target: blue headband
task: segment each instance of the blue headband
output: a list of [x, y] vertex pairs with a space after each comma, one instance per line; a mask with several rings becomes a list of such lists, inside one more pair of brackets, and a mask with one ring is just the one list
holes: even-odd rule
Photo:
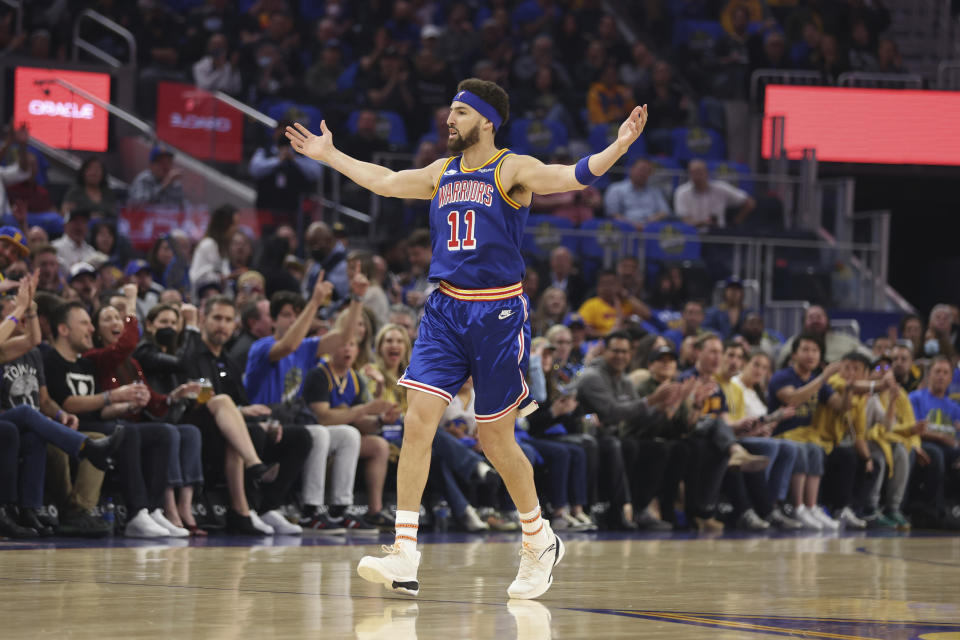
[[460, 90], [454, 97], [452, 101], [460, 101], [470, 106], [487, 119], [493, 124], [494, 131], [498, 130], [502, 124], [503, 120], [495, 109], [490, 104], [471, 92], [466, 90]]

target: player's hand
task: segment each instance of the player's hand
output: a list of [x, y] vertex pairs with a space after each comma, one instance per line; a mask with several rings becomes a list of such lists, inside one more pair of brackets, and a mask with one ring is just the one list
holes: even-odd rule
[[629, 147], [635, 142], [643, 130], [647, 121], [648, 117], [647, 105], [635, 107], [628, 117], [619, 128], [617, 142], [622, 152], [626, 152]]
[[330, 157], [335, 150], [333, 143], [333, 137], [324, 120], [320, 123], [321, 135], [316, 135], [312, 133], [305, 127], [299, 123], [286, 127], [285, 136], [290, 140], [292, 149], [317, 161], [324, 162]]

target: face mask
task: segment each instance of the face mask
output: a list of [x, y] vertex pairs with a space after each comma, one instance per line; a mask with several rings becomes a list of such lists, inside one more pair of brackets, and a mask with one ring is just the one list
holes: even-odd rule
[[158, 345], [171, 348], [175, 346], [178, 334], [175, 328], [162, 328], [157, 330], [154, 335], [156, 341]]
[[930, 356], [934, 356], [939, 354], [939, 341], [935, 339], [930, 339], [925, 342], [924, 347], [924, 351], [926, 355]]

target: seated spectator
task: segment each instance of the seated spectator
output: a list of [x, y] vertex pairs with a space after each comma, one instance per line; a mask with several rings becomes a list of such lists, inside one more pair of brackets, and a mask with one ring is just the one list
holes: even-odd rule
[[660, 220], [672, 215], [661, 188], [648, 184], [653, 171], [653, 164], [644, 157], [633, 161], [627, 179], [611, 184], [604, 195], [605, 212], [608, 217], [629, 222], [640, 232], [646, 225]]
[[908, 72], [903, 65], [901, 56], [895, 41], [888, 37], [880, 37], [877, 49], [877, 65], [876, 70], [878, 73], [891, 74], [900, 74]]
[[402, 292], [402, 299], [405, 304], [414, 308], [419, 309], [423, 306], [428, 296], [439, 286], [428, 279], [429, 270], [432, 258], [432, 243], [430, 233], [427, 229], [418, 229], [411, 234], [407, 241], [407, 257], [409, 265], [409, 271], [401, 276]]
[[922, 319], [915, 314], [905, 314], [899, 323], [898, 332], [901, 339], [909, 341], [913, 357], [916, 359], [924, 357], [924, 328]]
[[[574, 226], [579, 226], [585, 222], [593, 219], [603, 203], [602, 192], [591, 185], [585, 188], [545, 195], [534, 194], [531, 206], [531, 210], [538, 213], [546, 213], [569, 220]], [[551, 164], [569, 164], [571, 159], [566, 148], [561, 147], [557, 149], [550, 161]]]
[[[920, 435], [927, 426], [917, 422], [907, 391], [898, 384], [892, 384], [883, 392], [871, 395], [867, 400], [865, 422], [870, 453], [878, 470], [876, 478], [870, 489], [863, 516], [868, 527], [893, 528], [909, 531], [911, 524], [901, 511], [911, 470], [911, 457], [916, 457], [923, 464], [929, 463], [929, 457], [922, 448]], [[875, 366], [870, 375], [871, 381], [880, 382], [888, 371], [880, 360], [881, 366]], [[881, 490], [885, 493], [885, 508], [880, 510]]]
[[136, 304], [136, 290], [133, 285], [125, 285], [124, 292], [129, 310], [125, 318], [112, 306], [102, 306], [93, 317], [94, 331], [94, 348], [83, 355], [94, 364], [99, 386], [108, 392], [127, 384], [140, 385], [147, 390], [149, 400], [131, 408], [124, 416], [125, 420], [140, 423], [145, 429], [148, 424], [156, 424], [168, 431], [171, 443], [167, 465], [163, 468], [164, 484], [163, 507], [150, 513], [151, 518], [172, 536], [204, 535], [198, 529], [192, 513], [194, 487], [203, 484], [200, 431], [194, 425], [159, 422], [169, 413], [172, 402], [200, 391], [200, 385], [194, 382], [179, 386], [168, 395], [160, 394], [148, 385], [138, 362], [131, 357], [139, 339], [139, 325], [132, 312]]
[[65, 217], [64, 232], [62, 236], [51, 243], [57, 249], [57, 256], [62, 268], [66, 271], [76, 264], [82, 262], [91, 263], [95, 262], [99, 264], [108, 260], [109, 256], [102, 254], [87, 242], [87, 232], [91, 216], [89, 210], [75, 209], [68, 212]]
[[343, 58], [341, 50], [344, 44], [336, 37], [319, 41], [321, 49], [315, 61], [307, 70], [305, 76], [305, 85], [315, 103], [322, 104], [334, 105], [347, 96], [342, 93], [339, 86], [339, 80], [344, 70]]
[[375, 321], [373, 326], [375, 333], [381, 327], [389, 322], [389, 301], [385, 292], [375, 276], [374, 256], [370, 251], [352, 250], [347, 256], [347, 276], [351, 282], [358, 275], [362, 275], [370, 283], [361, 301], [365, 310], [369, 312]]
[[93, 216], [115, 222], [119, 215], [119, 206], [115, 195], [108, 185], [108, 174], [101, 159], [97, 157], [90, 157], [84, 161], [77, 173], [76, 182], [64, 195], [61, 210], [65, 217], [70, 212], [76, 210], [88, 211]]
[[621, 64], [620, 69], [620, 79], [623, 84], [633, 88], [634, 92], [638, 94], [647, 94], [652, 86], [652, 78], [655, 59], [649, 48], [644, 42], [638, 41], [632, 46], [630, 60]]
[[587, 286], [582, 277], [574, 268], [573, 255], [567, 247], [558, 246], [551, 250], [546, 268], [541, 270], [541, 288], [553, 287], [562, 290], [566, 295], [567, 302], [571, 308], [579, 307], [582, 302], [587, 291]]
[[55, 294], [59, 294], [63, 291], [65, 284], [57, 257], [57, 251], [52, 245], [46, 244], [33, 248], [33, 266], [38, 279], [37, 290]]
[[752, 36], [749, 42], [750, 58], [750, 67], [751, 73], [757, 69], [789, 69], [793, 66], [787, 55], [787, 42], [783, 33], [777, 29], [776, 22], [772, 22], [763, 29], [757, 32]]
[[565, 291], [556, 287], [548, 287], [541, 295], [531, 320], [531, 328], [533, 336], [543, 336], [551, 326], [563, 323], [569, 311]]
[[[677, 188], [674, 198], [676, 215], [685, 223], [704, 231], [731, 226], [740, 226], [756, 207], [756, 201], [744, 191], [735, 187], [724, 181], [711, 180], [706, 164], [701, 160], [692, 160], [688, 166], [690, 180]], [[732, 207], [739, 207], [734, 218], [728, 226], [725, 212]]]
[[27, 232], [27, 241], [32, 253], [38, 247], [49, 244], [49, 233], [42, 227], [34, 225], [30, 227]]
[[672, 70], [669, 63], [659, 59], [653, 66], [653, 80], [651, 88], [648, 92], [637, 94], [644, 97], [637, 102], [648, 104], [650, 112], [659, 114], [657, 118], [650, 121], [648, 128], [655, 129], [670, 129], [688, 124], [691, 108], [691, 100], [674, 80]]
[[266, 285], [265, 277], [257, 271], [249, 270], [242, 273], [237, 277], [235, 287], [236, 291], [235, 302], [239, 307], [243, 307], [252, 302], [265, 299]]
[[686, 338], [692, 337], [698, 339], [704, 335], [711, 332], [702, 326], [705, 318], [703, 303], [696, 300], [690, 300], [684, 305], [682, 313], [680, 326], [676, 329], [672, 329], [668, 330], [663, 333], [664, 337], [670, 340], [674, 344], [682, 344]]
[[67, 281], [68, 285], [65, 295], [72, 295], [73, 299], [80, 301], [88, 313], [92, 313], [100, 306], [98, 297], [99, 287], [97, 271], [89, 264], [84, 262], [77, 262], [70, 269]]
[[620, 83], [616, 66], [614, 62], [608, 62], [602, 69], [596, 81], [590, 85], [587, 96], [588, 123], [593, 124], [609, 124], [623, 121], [630, 113], [635, 105], [633, 95], [628, 87]]
[[183, 209], [187, 202], [181, 183], [182, 171], [173, 167], [174, 157], [172, 152], [158, 146], [150, 152], [150, 166], [138, 174], [130, 184], [128, 198], [128, 204], [133, 207], [141, 208], [150, 207], [167, 207]]
[[0, 227], [0, 271], [5, 272], [16, 262], [24, 259], [30, 255], [30, 250], [21, 231], [13, 227], [8, 226]]
[[[528, 53], [517, 57], [513, 67], [513, 73], [520, 85], [531, 84], [538, 69], [548, 67], [553, 71], [555, 79], [562, 87], [569, 89], [572, 85], [570, 77], [563, 65], [555, 58], [553, 40], [548, 34], [542, 34], [537, 36], [531, 41]], [[589, 85], [584, 83], [582, 88], [586, 90]]]
[[642, 314], [648, 307], [634, 297], [625, 296], [615, 271], [604, 270], [600, 272], [597, 278], [596, 296], [585, 301], [578, 311], [586, 326], [589, 336], [594, 337], [604, 336], [616, 329], [622, 328], [625, 322], [630, 316]]
[[289, 244], [286, 238], [274, 236], [270, 236], [264, 240], [263, 251], [256, 269], [263, 275], [265, 284], [265, 296], [271, 299], [274, 294], [283, 291], [299, 294], [301, 287], [301, 282], [286, 269], [286, 259], [290, 253]]
[[[640, 263], [637, 257], [630, 255], [625, 255], [619, 259], [616, 265], [616, 270], [620, 284], [626, 296], [641, 300], [645, 297], [644, 286], [644, 273]], [[638, 315], [645, 319], [650, 319], [651, 313], [645, 304], [645, 308], [643, 312]]]
[[247, 303], [241, 308], [241, 331], [227, 354], [237, 362], [246, 371], [247, 360], [250, 349], [255, 342], [272, 334], [273, 330], [273, 322], [270, 312], [270, 301], [264, 298]]
[[764, 327], [763, 315], [758, 312], [752, 310], [744, 315], [740, 329], [740, 334], [751, 348], [756, 348], [768, 354], [771, 358], [775, 356], [780, 348], [780, 340], [767, 332]]
[[[230, 236], [227, 252], [227, 256], [230, 268], [231, 275], [238, 277], [252, 267], [252, 262], [254, 251], [253, 241], [245, 230], [239, 228]], [[294, 250], [293, 243], [290, 243], [291, 250]]]
[[931, 362], [927, 376], [927, 388], [917, 390], [909, 394], [915, 417], [927, 425], [921, 432], [922, 448], [930, 462], [923, 466], [923, 458], [918, 458], [916, 485], [924, 511], [925, 519], [941, 526], [946, 525], [956, 528], [956, 518], [952, 519], [944, 512], [946, 496], [960, 496], [960, 469], [958, 463], [960, 452], [957, 445], [960, 434], [960, 406], [947, 396], [952, 370], [951, 362], [943, 356], [935, 356]]
[[[331, 228], [325, 223], [316, 220], [309, 226], [306, 233], [306, 245], [313, 263], [308, 270], [304, 288], [308, 291], [312, 291], [318, 277], [322, 270], [326, 280], [334, 285], [334, 299], [338, 300], [347, 296], [349, 291], [349, 280], [347, 276], [347, 251], [344, 243], [338, 239]], [[429, 244], [429, 233], [426, 237]], [[429, 264], [429, 256], [426, 263]]]
[[230, 239], [237, 228], [237, 210], [231, 205], [221, 205], [212, 212], [204, 237], [197, 246], [191, 261], [188, 276], [195, 293], [194, 299], [199, 300], [199, 289], [201, 284], [215, 284], [220, 287], [231, 275], [227, 254]]
[[194, 82], [199, 89], [212, 92], [223, 92], [237, 97], [242, 91], [242, 79], [238, 66], [240, 52], [235, 50], [231, 52], [228, 39], [221, 33], [215, 33], [208, 39], [206, 55], [192, 65], [192, 70]]
[[742, 280], [735, 276], [731, 276], [725, 280], [723, 292], [723, 302], [718, 306], [709, 308], [706, 312], [706, 316], [702, 327], [713, 331], [725, 339], [742, 332], [741, 324], [744, 319], [744, 292]]
[[[804, 334], [812, 335], [824, 345], [823, 358], [825, 362], [836, 362], [847, 353], [854, 351], [860, 352], [869, 359], [872, 358], [872, 352], [856, 338], [848, 333], [831, 330], [827, 313], [823, 307], [818, 305], [811, 305], [806, 310], [804, 316], [804, 323], [799, 335]], [[788, 362], [793, 350], [793, 345], [798, 336], [796, 335], [788, 339], [782, 346], [777, 360], [780, 367], [788, 366]]]
[[923, 352], [926, 357], [933, 357], [941, 354], [952, 360], [956, 360], [956, 352], [955, 337], [952, 333], [953, 329], [952, 311], [950, 305], [944, 304], [937, 304], [931, 310], [923, 343]]
[[891, 367], [895, 380], [908, 394], [919, 388], [923, 378], [923, 370], [914, 360], [909, 341], [899, 340], [890, 351]]

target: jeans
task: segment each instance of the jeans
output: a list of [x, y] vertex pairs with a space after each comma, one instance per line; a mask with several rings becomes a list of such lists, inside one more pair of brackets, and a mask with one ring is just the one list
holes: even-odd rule
[[597, 503], [599, 500], [598, 496], [599, 456], [599, 446], [596, 438], [591, 435], [582, 433], [560, 435], [556, 440], [572, 443], [580, 446], [585, 451], [587, 458], [586, 464], [587, 474], [587, 499], [583, 506]]
[[812, 476], [823, 476], [825, 465], [825, 452], [818, 444], [807, 442], [809, 443], [795, 443], [797, 446], [797, 455], [793, 471], [794, 474], [800, 474]]
[[479, 454], [463, 445], [457, 438], [442, 428], [437, 430], [432, 443], [432, 459], [436, 461], [436, 477], [441, 488], [441, 493], [450, 505], [452, 513], [461, 518], [470, 504], [459, 482], [468, 485], [474, 481], [477, 466], [483, 459]]
[[203, 485], [201, 443], [201, 433], [196, 426], [189, 424], [162, 424], [168, 430], [171, 441], [171, 453], [167, 470], [167, 480], [168, 486], [175, 487]]
[[328, 459], [331, 455], [334, 459], [330, 467], [331, 493], [330, 505], [344, 506], [353, 504], [353, 495], [356, 471], [361, 443], [361, 433], [352, 425], [307, 425], [307, 429], [312, 439], [312, 448], [304, 464], [303, 491], [303, 501], [305, 505], [318, 506], [327, 504], [326, 497], [326, 479], [328, 467]]
[[786, 499], [792, 474], [800, 448], [798, 444], [788, 440], [768, 438], [743, 438], [739, 441], [745, 449], [754, 455], [763, 455], [770, 458], [770, 463], [764, 473], [771, 497], [775, 500], [782, 501]]
[[585, 505], [587, 498], [587, 486], [586, 472], [587, 458], [585, 450], [578, 445], [572, 443], [546, 439], [531, 438], [529, 442], [538, 453], [546, 460], [549, 477], [549, 499], [552, 507], [557, 508], [572, 505]]
[[36, 434], [29, 432], [21, 433], [17, 425], [6, 421], [0, 421], [0, 505], [8, 504], [34, 508], [41, 506], [44, 482], [45, 457], [46, 451], [44, 442]]

